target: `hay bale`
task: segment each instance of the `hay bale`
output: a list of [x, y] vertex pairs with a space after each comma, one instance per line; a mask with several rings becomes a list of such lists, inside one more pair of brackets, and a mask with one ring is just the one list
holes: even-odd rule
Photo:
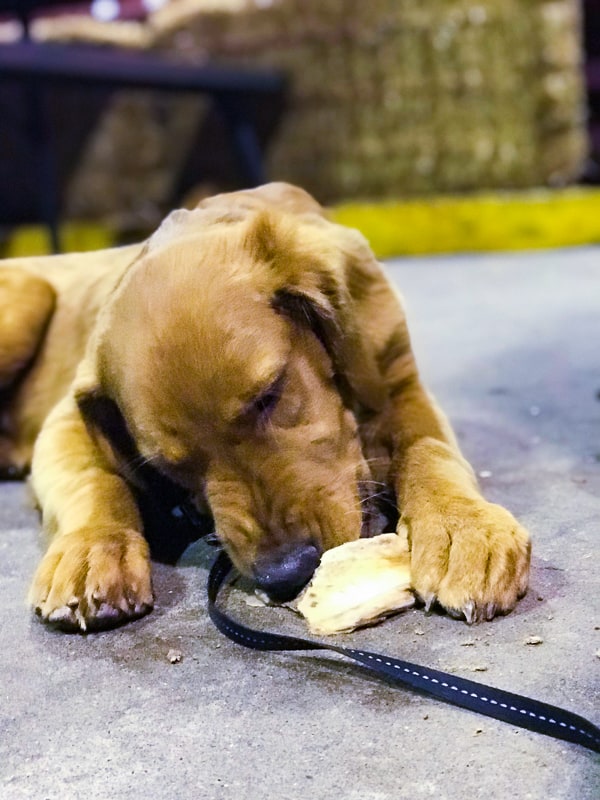
[[292, 76], [292, 95], [289, 109], [269, 153], [268, 170], [271, 177], [301, 184], [326, 203], [352, 198], [371, 199], [484, 189], [563, 185], [579, 177], [587, 151], [584, 93], [581, 64], [579, 3], [575, 0], [460, 0], [371, 0], [174, 0], [152, 16], [142, 39], [154, 48], [173, 52], [190, 61], [281, 68]]
[[[429, 0], [418, 5], [411, 0], [276, 0], [272, 3], [240, 1], [221, 5], [220, 10], [204, 11], [195, 0], [175, 0], [153, 18], [156, 46], [227, 63], [277, 66], [292, 74], [292, 105], [269, 158], [272, 176], [301, 183], [326, 203], [349, 197], [376, 198], [489, 188], [524, 187], [565, 184], [579, 176], [587, 149], [579, 32], [580, 20], [577, 0]], [[185, 26], [173, 24], [177, 8], [185, 12]]]
[[148, 231], [157, 228], [164, 216], [186, 153], [191, 146], [199, 124], [208, 106], [205, 98], [196, 98], [193, 102], [187, 97], [140, 91], [124, 91], [114, 95], [85, 148], [81, 161], [74, 171], [67, 190], [66, 217], [77, 219], [100, 219], [115, 230], [134, 233]]

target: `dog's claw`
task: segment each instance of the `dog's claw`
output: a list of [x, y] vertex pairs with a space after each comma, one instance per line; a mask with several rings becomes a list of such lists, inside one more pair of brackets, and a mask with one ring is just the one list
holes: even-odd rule
[[463, 612], [466, 622], [470, 625], [477, 621], [477, 611], [475, 603], [473, 601], [469, 601], [463, 608]]
[[495, 603], [488, 603], [485, 608], [485, 618], [489, 621], [493, 619], [496, 613], [497, 607]]
[[426, 614], [431, 614], [434, 605], [436, 601], [436, 594], [432, 593], [423, 598], [424, 602], [424, 609]]

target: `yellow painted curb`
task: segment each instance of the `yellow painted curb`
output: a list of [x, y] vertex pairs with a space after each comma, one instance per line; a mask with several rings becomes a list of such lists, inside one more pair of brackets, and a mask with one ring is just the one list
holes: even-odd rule
[[[440, 196], [424, 199], [340, 204], [329, 209], [330, 216], [335, 222], [357, 228], [365, 235], [378, 257], [448, 253], [539, 249], [600, 243], [600, 189], [579, 187], [560, 190], [540, 190], [509, 193], [486, 193], [464, 196]], [[80, 252], [111, 247], [117, 243], [115, 233], [102, 224], [70, 222], [61, 226], [60, 233], [63, 249], [67, 252]], [[41, 226], [21, 226], [13, 232], [2, 250], [3, 258], [51, 253], [46, 227]]]
[[571, 188], [562, 190], [547, 190], [440, 197], [417, 200], [341, 204], [330, 209], [332, 219], [338, 223], [357, 228], [365, 235], [378, 257], [443, 253], [537, 249], [580, 245], [600, 242], [600, 189]]
[[[92, 223], [76, 223], [72, 222], [61, 225], [59, 233], [62, 249], [66, 252], [82, 252], [107, 248], [115, 245], [115, 235], [105, 226]], [[47, 228], [39, 225], [25, 225], [15, 229], [11, 234], [2, 250], [2, 256], [6, 258], [28, 256], [45, 255], [52, 252]]]

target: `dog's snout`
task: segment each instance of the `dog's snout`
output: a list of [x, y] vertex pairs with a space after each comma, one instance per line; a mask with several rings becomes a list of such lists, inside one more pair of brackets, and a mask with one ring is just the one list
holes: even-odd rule
[[297, 596], [311, 578], [320, 561], [320, 553], [317, 547], [310, 542], [292, 546], [288, 545], [266, 554], [259, 556], [255, 564], [255, 577], [258, 587], [267, 593], [270, 598], [277, 602], [286, 602]]

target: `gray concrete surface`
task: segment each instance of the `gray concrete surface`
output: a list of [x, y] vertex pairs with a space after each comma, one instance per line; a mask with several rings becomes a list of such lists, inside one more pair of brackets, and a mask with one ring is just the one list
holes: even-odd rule
[[[54, 633], [30, 618], [23, 599], [40, 550], [35, 513], [28, 507], [23, 484], [0, 485], [0, 676], [0, 797], [5, 799], [154, 798], [367, 800], [513, 798], [520, 800], [589, 800], [600, 796], [600, 763], [592, 753], [385, 685], [335, 657], [288, 654], [257, 654], [230, 643], [213, 630], [205, 612], [204, 585], [211, 555], [203, 545], [191, 545], [176, 567], [156, 565], [157, 608], [151, 616], [116, 631], [85, 636]], [[354, 634], [348, 641], [565, 706], [599, 722], [600, 624], [598, 566], [600, 498], [600, 248], [546, 253], [404, 260], [389, 263], [391, 275], [404, 289], [416, 347], [426, 379], [450, 414], [467, 454], [476, 466], [489, 498], [506, 504], [530, 527], [534, 538], [531, 590], [512, 615], [471, 628], [444, 616], [411, 611], [376, 628]], [[241, 617], [269, 627], [299, 628], [283, 611], [248, 608], [239, 593], [229, 600]], [[183, 662], [172, 665], [166, 657], [170, 647], [182, 651]], [[541, 637], [541, 645], [524, 644], [531, 635]]]

